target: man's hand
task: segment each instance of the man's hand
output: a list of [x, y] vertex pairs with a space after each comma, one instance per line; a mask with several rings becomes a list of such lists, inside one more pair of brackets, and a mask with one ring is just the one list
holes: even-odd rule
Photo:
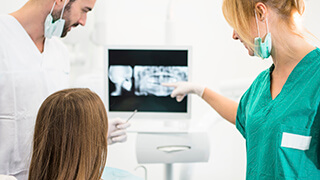
[[120, 118], [115, 118], [113, 119], [109, 119], [108, 130], [108, 145], [113, 144], [119, 142], [125, 142], [127, 139], [126, 128], [130, 127], [130, 123], [129, 123], [124, 120]]

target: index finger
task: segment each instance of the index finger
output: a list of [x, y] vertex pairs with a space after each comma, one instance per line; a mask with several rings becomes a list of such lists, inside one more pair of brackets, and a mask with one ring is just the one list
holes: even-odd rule
[[172, 87], [176, 87], [178, 86], [174, 83], [161, 83], [162, 86]]
[[131, 126], [132, 125], [128, 122], [125, 123], [116, 125], [118, 126], [115, 126], [119, 129], [125, 129]]

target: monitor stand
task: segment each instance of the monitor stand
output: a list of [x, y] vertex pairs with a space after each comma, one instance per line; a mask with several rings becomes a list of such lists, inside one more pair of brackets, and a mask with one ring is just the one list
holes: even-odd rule
[[173, 164], [165, 164], [165, 172], [166, 176], [165, 180], [172, 180], [173, 178]]

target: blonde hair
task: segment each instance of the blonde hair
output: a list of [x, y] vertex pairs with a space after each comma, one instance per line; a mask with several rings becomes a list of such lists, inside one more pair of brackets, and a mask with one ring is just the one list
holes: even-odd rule
[[[301, 15], [303, 14], [305, 9], [305, 5], [303, 0], [224, 0], [222, 8], [224, 16], [227, 21], [232, 28], [238, 33], [242, 40], [252, 47], [254, 45], [251, 41], [251, 32], [252, 20], [255, 16], [255, 5], [260, 2], [263, 3], [268, 7], [272, 9], [279, 15], [281, 23], [286, 24], [290, 29], [294, 31], [296, 29], [293, 14], [297, 13]], [[299, 32], [295, 32], [296, 34], [300, 34]]]
[[100, 180], [106, 162], [107, 154], [107, 135], [108, 125], [107, 114], [104, 105], [99, 96], [88, 89], [66, 89], [55, 93], [51, 95], [44, 101], [39, 110], [36, 120], [33, 143], [33, 150], [29, 173], [29, 179], [34, 180], [38, 179], [45, 180], [72, 180]]

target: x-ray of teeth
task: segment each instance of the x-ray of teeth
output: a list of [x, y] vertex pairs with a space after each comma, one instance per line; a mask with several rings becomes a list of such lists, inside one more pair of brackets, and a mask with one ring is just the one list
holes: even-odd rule
[[122, 90], [131, 91], [132, 87], [132, 77], [133, 71], [131, 66], [115, 65], [111, 65], [109, 68], [109, 77], [110, 81], [114, 83], [115, 87], [115, 89], [111, 94], [111, 96], [120, 96], [122, 92]]
[[166, 113], [176, 113], [186, 115], [188, 109], [189, 98], [185, 97], [181, 103], [170, 97], [174, 87], [167, 87], [160, 85], [163, 83], [182, 81], [187, 81], [190, 79], [189, 70], [189, 56], [190, 58], [189, 49], [169, 47], [164, 49], [136, 48], [116, 48], [112, 47], [107, 49], [105, 57], [107, 61], [105, 69], [109, 73], [105, 76], [107, 92], [106, 93], [109, 111], [117, 113], [134, 111], [137, 108], [139, 112], [160, 113], [166, 116]]
[[188, 73], [188, 67], [184, 66], [135, 66], [134, 69], [135, 94], [135, 95], [140, 96], [146, 96], [151, 94], [157, 96], [169, 96], [174, 88], [162, 86], [161, 83], [168, 83], [182, 81], [187, 81], [188, 79], [187, 75]]

